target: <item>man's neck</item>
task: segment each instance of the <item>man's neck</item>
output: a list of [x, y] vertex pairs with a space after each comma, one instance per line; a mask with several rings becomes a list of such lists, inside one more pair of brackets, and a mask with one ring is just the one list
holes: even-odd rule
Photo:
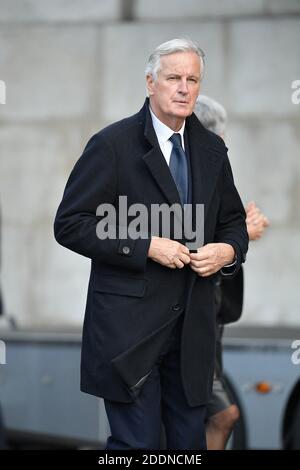
[[174, 132], [178, 132], [182, 127], [185, 120], [186, 119], [176, 119], [174, 118], [169, 124], [165, 124], [169, 126]]

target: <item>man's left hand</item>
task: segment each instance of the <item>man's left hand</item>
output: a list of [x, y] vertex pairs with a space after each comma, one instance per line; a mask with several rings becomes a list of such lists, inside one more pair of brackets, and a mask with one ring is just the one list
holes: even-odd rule
[[190, 266], [199, 276], [203, 277], [207, 277], [215, 273], [221, 269], [225, 266], [231, 264], [234, 260], [235, 252], [232, 246], [226, 243], [210, 243], [198, 249], [197, 253], [190, 253]]

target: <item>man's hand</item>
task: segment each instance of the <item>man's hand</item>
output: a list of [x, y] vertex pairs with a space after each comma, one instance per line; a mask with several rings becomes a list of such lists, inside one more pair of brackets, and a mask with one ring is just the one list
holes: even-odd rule
[[265, 228], [269, 226], [269, 221], [267, 218], [260, 210], [256, 205], [254, 201], [250, 201], [247, 205], [245, 209], [247, 214], [246, 221], [247, 229], [249, 237], [249, 240], [258, 240], [264, 234]]
[[197, 253], [190, 253], [191, 262], [190, 263], [191, 268], [201, 277], [207, 277], [215, 273], [225, 266], [232, 263], [234, 260], [235, 252], [232, 246], [226, 243], [210, 243], [198, 249]]
[[178, 242], [165, 238], [153, 236], [150, 245], [148, 253], [148, 257], [149, 257], [156, 262], [171, 269], [182, 268], [187, 264], [190, 263], [190, 256], [189, 249], [185, 246]]

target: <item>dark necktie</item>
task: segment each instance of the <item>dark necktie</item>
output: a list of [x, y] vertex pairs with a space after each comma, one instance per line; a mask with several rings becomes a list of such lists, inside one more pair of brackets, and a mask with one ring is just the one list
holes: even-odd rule
[[172, 142], [173, 146], [170, 158], [170, 162], [169, 167], [178, 190], [182, 204], [182, 205], [187, 203], [188, 193], [188, 171], [187, 160], [186, 155], [182, 147], [181, 139], [181, 135], [179, 133], [175, 133], [168, 139]]

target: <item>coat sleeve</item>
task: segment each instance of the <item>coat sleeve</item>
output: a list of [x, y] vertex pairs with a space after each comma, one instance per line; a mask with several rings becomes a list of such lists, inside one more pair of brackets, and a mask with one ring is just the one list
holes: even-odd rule
[[229, 160], [227, 154], [226, 154], [223, 166], [223, 180], [221, 200], [217, 221], [217, 225], [215, 235], [215, 242], [229, 243], [234, 248], [236, 256], [236, 263], [231, 270], [227, 271], [225, 275], [235, 275], [239, 269], [241, 265], [246, 259], [246, 255], [248, 248], [248, 234], [245, 220], [246, 216], [243, 205], [235, 185]]
[[116, 234], [104, 239], [97, 236], [97, 225], [104, 217], [97, 215], [97, 209], [100, 204], [110, 204], [112, 208], [116, 207], [118, 195], [117, 159], [113, 147], [99, 132], [91, 138], [72, 171], [67, 182], [63, 197], [56, 214], [54, 225], [54, 232], [57, 242], [69, 249], [93, 260], [136, 271], [141, 271], [145, 269], [151, 238], [139, 239], [123, 238], [124, 234], [119, 238], [118, 227], [110, 227], [115, 230]]

